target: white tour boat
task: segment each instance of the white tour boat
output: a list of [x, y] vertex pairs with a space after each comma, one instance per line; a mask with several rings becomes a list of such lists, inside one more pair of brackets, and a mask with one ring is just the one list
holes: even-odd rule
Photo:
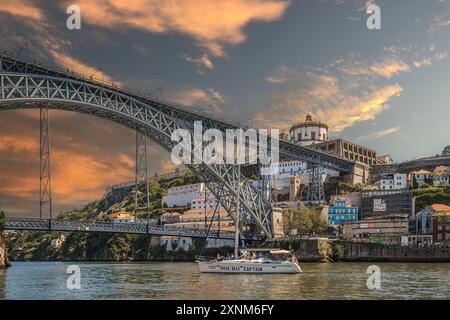
[[272, 273], [289, 274], [300, 273], [301, 269], [297, 260], [293, 253], [287, 250], [269, 249], [248, 249], [241, 251], [242, 255], [235, 259], [220, 258], [212, 260], [207, 260], [203, 258], [198, 258], [197, 261], [201, 272], [206, 273], [242, 273], [263, 274]]
[[[249, 249], [241, 250], [241, 255], [239, 255], [239, 236], [240, 232], [239, 228], [240, 222], [240, 179], [238, 179], [236, 187], [237, 192], [236, 207], [235, 235], [234, 252], [234, 258], [223, 258], [219, 256], [213, 260], [209, 260], [204, 257], [197, 257], [197, 262], [201, 272], [208, 273], [250, 273], [254, 274], [269, 273], [292, 274], [302, 272], [296, 258], [292, 252], [286, 250], [268, 249]], [[238, 170], [241, 170], [239, 162], [238, 163]]]

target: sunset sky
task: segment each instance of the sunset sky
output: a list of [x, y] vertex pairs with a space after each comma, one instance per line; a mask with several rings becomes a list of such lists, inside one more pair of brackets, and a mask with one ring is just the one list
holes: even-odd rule
[[[103, 78], [128, 88], [164, 97], [224, 119], [264, 128], [287, 128], [311, 113], [315, 119], [328, 123], [333, 137], [341, 137], [374, 149], [380, 154], [389, 153], [396, 162], [440, 153], [450, 140], [450, 0], [407, 0], [375, 1], [381, 8], [381, 30], [369, 30], [366, 26], [366, 7], [372, 0], [309, 0], [287, 1], [270, 0], [224, 1], [196, 0], [100, 0], [96, 1], [2, 0], [0, 4], [0, 49], [16, 52], [28, 42], [20, 54], [100, 78], [103, 70]], [[101, 196], [107, 185], [134, 179], [134, 132], [113, 123], [81, 114], [53, 111], [50, 115], [52, 152], [53, 198], [57, 212], [82, 205]], [[38, 186], [39, 113], [35, 111], [2, 111], [0, 115], [0, 209], [17, 216], [36, 216], [38, 208]], [[149, 154], [151, 173], [174, 170], [170, 156], [151, 143]], [[66, 26], [66, 8], [73, 3], [81, 8], [82, 30], [68, 30]]]

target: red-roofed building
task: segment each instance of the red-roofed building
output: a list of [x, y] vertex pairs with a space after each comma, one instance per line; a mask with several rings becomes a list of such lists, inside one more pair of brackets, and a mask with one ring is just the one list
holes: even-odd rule
[[441, 243], [446, 242], [444, 243], [450, 242], [450, 206], [442, 204], [435, 204], [431, 206], [436, 213], [433, 216], [433, 236], [434, 242], [439, 242]]

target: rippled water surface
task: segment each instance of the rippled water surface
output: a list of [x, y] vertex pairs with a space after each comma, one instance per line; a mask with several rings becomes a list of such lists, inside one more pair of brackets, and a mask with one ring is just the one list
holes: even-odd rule
[[196, 263], [80, 263], [81, 277], [81, 290], [68, 290], [66, 283], [69, 276], [66, 272], [68, 266], [75, 263], [49, 262], [14, 262], [11, 268], [0, 272], [0, 297], [6, 299], [450, 299], [450, 264], [427, 263], [377, 263], [381, 270], [381, 288], [376, 290], [368, 290], [366, 284], [368, 276], [365, 271], [371, 263], [302, 264], [303, 273], [294, 275], [248, 275], [200, 274]]

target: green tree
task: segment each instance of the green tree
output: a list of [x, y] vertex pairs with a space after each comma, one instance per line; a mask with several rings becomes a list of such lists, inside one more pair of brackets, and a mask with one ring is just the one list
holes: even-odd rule
[[4, 228], [6, 221], [6, 216], [4, 212], [2, 210], [0, 213], [0, 231], [3, 231], [4, 229]]
[[299, 209], [294, 211], [291, 224], [293, 227], [298, 229], [299, 233], [318, 233], [325, 232], [328, 226], [326, 221], [321, 215], [319, 209], [303, 207]]
[[443, 149], [442, 154], [443, 156], [448, 155], [450, 155], [450, 145], [447, 146]]

